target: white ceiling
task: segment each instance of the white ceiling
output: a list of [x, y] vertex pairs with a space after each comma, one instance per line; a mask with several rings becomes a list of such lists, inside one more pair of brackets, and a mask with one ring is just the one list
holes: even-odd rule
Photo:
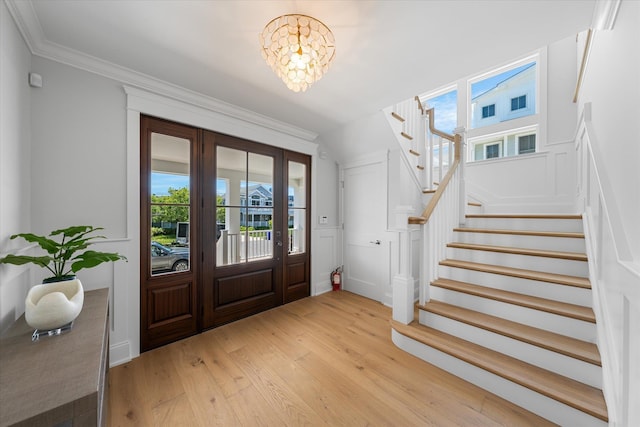
[[[71, 63], [85, 56], [99, 59], [276, 119], [319, 134], [331, 131], [345, 124], [373, 114], [394, 103], [442, 86], [455, 80], [527, 54], [538, 48], [585, 30], [591, 23], [596, 0], [467, 0], [379, 1], [351, 0], [329, 1], [260, 0], [178, 1], [123, 0], [119, 1], [77, 0], [8, 0], [8, 5], [34, 54]], [[333, 31], [336, 39], [336, 58], [327, 75], [304, 93], [292, 93], [262, 60], [258, 44], [258, 34], [272, 18], [289, 13], [307, 14], [320, 19]]]

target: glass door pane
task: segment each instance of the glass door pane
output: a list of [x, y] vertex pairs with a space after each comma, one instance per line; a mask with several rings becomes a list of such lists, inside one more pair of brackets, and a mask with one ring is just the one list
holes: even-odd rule
[[149, 234], [151, 238], [150, 263], [151, 275], [181, 272], [190, 270], [190, 248], [191, 236], [190, 223], [191, 211], [190, 207], [191, 197], [191, 166], [190, 162], [191, 144], [190, 140], [157, 133], [151, 133], [151, 166], [150, 227]]
[[216, 265], [221, 266], [248, 262], [273, 258], [273, 249], [272, 222], [274, 213], [273, 200], [273, 186], [274, 164], [273, 157], [222, 146], [218, 146], [216, 152], [216, 193], [217, 247]]
[[288, 161], [288, 184], [287, 188], [288, 208], [288, 254], [304, 253], [306, 249], [305, 228], [306, 230], [306, 209], [307, 205], [306, 196], [306, 165], [298, 162]]

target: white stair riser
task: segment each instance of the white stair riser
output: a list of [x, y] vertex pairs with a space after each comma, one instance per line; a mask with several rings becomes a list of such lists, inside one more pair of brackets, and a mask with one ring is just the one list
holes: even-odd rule
[[516, 404], [553, 422], [565, 426], [600, 427], [607, 426], [607, 423], [569, 406], [559, 402], [463, 361], [404, 336], [392, 329], [392, 340], [400, 348], [448, 372]]
[[440, 277], [513, 292], [584, 306], [592, 307], [592, 294], [591, 290], [577, 287], [520, 278], [502, 275], [439, 265], [438, 272]]
[[495, 252], [491, 251], [456, 248], [447, 247], [447, 258], [452, 259], [523, 269], [581, 277], [588, 277], [588, 266], [586, 261], [579, 261], [528, 255]]
[[484, 208], [482, 206], [468, 205], [466, 207], [466, 213], [471, 214], [481, 214], [484, 212]]
[[572, 232], [583, 232], [583, 225], [581, 219], [566, 219], [512, 218], [483, 218], [466, 218], [465, 226], [472, 228], [479, 228], [511, 230], [524, 230], [547, 231]]
[[582, 253], [586, 253], [585, 238], [552, 237], [546, 236], [533, 236], [510, 234], [455, 231], [453, 235], [453, 241], [457, 242], [500, 246], [522, 248], [571, 252]]
[[426, 311], [420, 310], [420, 323], [433, 328], [493, 350], [510, 356], [531, 364], [598, 388], [602, 388], [602, 376], [600, 367], [587, 362], [530, 344], [440, 315]]
[[430, 286], [430, 297], [435, 300], [441, 301], [468, 309], [503, 318], [530, 326], [535, 327], [589, 342], [596, 342], [596, 329], [595, 324], [588, 322], [551, 313], [480, 297], [433, 286]]

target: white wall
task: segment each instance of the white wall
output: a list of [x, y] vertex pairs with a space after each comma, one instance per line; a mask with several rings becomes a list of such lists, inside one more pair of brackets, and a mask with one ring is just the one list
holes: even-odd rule
[[602, 355], [606, 397], [612, 426], [640, 426], [640, 334], [640, 227], [637, 220], [640, 209], [640, 173], [638, 167], [640, 159], [640, 107], [636, 101], [640, 92], [640, 53], [636, 45], [640, 37], [640, 2], [622, 0], [613, 28], [595, 30], [588, 62], [578, 100], [579, 108], [582, 112], [576, 147], [580, 156], [578, 171], [578, 207], [585, 209], [585, 223], [591, 269], [590, 276], [595, 295], [594, 308], [598, 322], [600, 351]]
[[611, 207], [617, 210], [624, 234], [620, 236], [619, 245], [627, 245], [629, 249], [628, 254], [623, 254], [625, 258], [640, 259], [640, 222], [637, 217], [640, 210], [640, 175], [637, 170], [640, 159], [640, 105], [637, 100], [640, 95], [640, 54], [638, 50], [638, 40], [640, 40], [640, 2], [624, 0], [621, 4], [615, 26], [613, 30], [596, 31], [592, 44], [592, 49], [579, 98], [580, 110], [585, 102], [591, 102], [596, 145], [593, 149], [599, 151], [601, 163], [606, 169], [612, 193], [607, 195]]
[[[16, 233], [31, 231], [30, 162], [30, 113], [31, 109], [30, 92], [38, 89], [31, 89], [28, 84], [28, 74], [31, 69], [31, 55], [4, 3], [0, 1], [0, 257], [26, 247], [25, 241], [9, 240], [9, 236]], [[24, 300], [32, 280], [29, 268], [3, 265], [0, 268], [0, 333], [24, 312]]]
[[467, 164], [467, 191], [473, 199], [482, 202], [485, 212], [573, 213], [575, 209], [576, 165], [573, 143], [576, 128], [577, 108], [572, 101], [577, 70], [575, 36], [551, 44], [543, 50], [539, 62], [540, 70], [539, 128], [536, 153], [500, 159], [473, 162]]
[[[184, 101], [177, 100], [175, 87], [171, 88], [171, 98], [130, 87], [128, 95], [122, 82], [30, 54], [25, 45], [13, 39], [20, 37], [3, 5], [2, 137], [0, 215], [2, 251], [8, 250], [7, 235], [30, 230], [43, 233], [72, 224], [86, 224], [104, 227], [105, 241], [99, 243], [101, 250], [116, 251], [128, 257], [130, 262], [109, 263], [92, 270], [79, 272], [79, 277], [87, 290], [103, 287], [111, 288], [111, 362], [115, 365], [137, 356], [139, 347], [139, 114], [145, 113], [305, 153], [312, 156], [312, 269], [312, 294], [329, 290], [328, 273], [341, 261], [337, 195], [337, 163], [328, 155], [318, 156], [318, 145], [280, 130], [287, 126], [276, 122], [271, 129], [255, 123], [269, 122], [263, 117], [253, 124], [229, 115], [230, 106], [222, 113], [215, 113], [216, 100], [200, 98], [198, 94], [186, 93]], [[20, 275], [10, 268], [2, 267], [0, 271], [2, 299], [2, 322], [7, 325], [22, 314], [27, 289], [45, 275], [39, 271]], [[43, 75], [44, 85], [42, 89], [30, 89], [26, 84], [29, 69]], [[317, 218], [322, 215], [328, 216], [328, 224], [320, 226]], [[6, 73], [4, 64], [13, 64]]]

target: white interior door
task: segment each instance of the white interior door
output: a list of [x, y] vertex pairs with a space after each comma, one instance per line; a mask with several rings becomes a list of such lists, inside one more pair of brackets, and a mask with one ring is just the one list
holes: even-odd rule
[[385, 287], [388, 286], [390, 265], [389, 242], [386, 237], [387, 195], [387, 170], [386, 157], [377, 162], [345, 168], [343, 172], [344, 185], [343, 198], [344, 245], [344, 289], [377, 301], [383, 302]]

